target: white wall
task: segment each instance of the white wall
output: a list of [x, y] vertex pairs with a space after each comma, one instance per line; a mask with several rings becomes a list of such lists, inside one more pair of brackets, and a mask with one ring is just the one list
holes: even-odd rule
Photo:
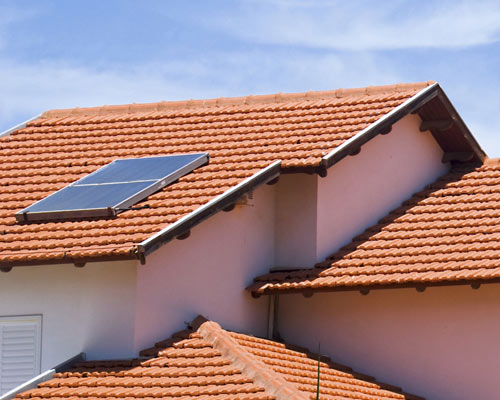
[[435, 400], [445, 400], [498, 399], [498, 374], [500, 370], [500, 320], [497, 316], [500, 309], [500, 284], [488, 284], [475, 291], [468, 286], [429, 288], [422, 294], [413, 289], [376, 290], [364, 297], [358, 292], [317, 293], [311, 298], [305, 298], [301, 295], [280, 295], [280, 332], [287, 342], [315, 349], [321, 342], [321, 350], [334, 360], [376, 377], [380, 381], [402, 387], [406, 391]]
[[83, 351], [87, 352], [88, 359], [96, 359], [129, 357], [132, 353], [133, 341], [136, 262], [125, 262], [91, 263], [82, 268], [77, 268], [72, 265], [21, 267], [14, 268], [9, 273], [0, 273], [0, 316], [42, 315], [42, 372]]
[[151, 346], [157, 341], [168, 337], [177, 330], [186, 328], [184, 322], [190, 322], [198, 313], [216, 321], [226, 328], [263, 336], [266, 332], [267, 314], [267, 299], [253, 299], [245, 289], [253, 280], [255, 276], [268, 272], [274, 263], [274, 186], [263, 185], [254, 191], [252, 205], [240, 205], [230, 212], [220, 212], [192, 229], [190, 236], [184, 240], [176, 240], [168, 243], [148, 257], [145, 265], [139, 267], [137, 280], [136, 329], [135, 347], [137, 351]]

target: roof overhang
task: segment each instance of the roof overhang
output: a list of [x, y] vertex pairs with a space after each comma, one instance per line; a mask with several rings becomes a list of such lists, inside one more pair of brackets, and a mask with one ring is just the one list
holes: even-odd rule
[[[486, 155], [477, 142], [451, 103], [439, 84], [435, 83], [425, 88], [336, 148], [322, 158], [318, 166], [310, 167], [281, 168], [281, 161], [277, 161], [253, 175], [177, 221], [137, 245], [135, 251], [114, 258], [108, 257], [91, 257], [80, 259], [68, 257], [58, 260], [43, 260], [0, 263], [0, 270], [8, 271], [15, 266], [22, 266], [72, 263], [77, 266], [81, 266], [88, 262], [109, 261], [137, 259], [144, 263], [145, 257], [153, 252], [169, 241], [183, 236], [192, 228], [211, 216], [234, 205], [236, 201], [262, 184], [270, 182], [283, 173], [316, 173], [322, 176], [326, 176], [327, 170], [348, 155], [356, 155], [361, 149], [362, 145], [379, 135], [389, 134], [393, 125], [408, 115], [417, 113], [422, 120], [421, 131], [430, 131], [444, 153], [443, 162], [456, 161], [469, 161], [474, 160], [483, 161]], [[31, 119], [5, 132], [1, 135], [7, 135], [14, 131], [24, 127]]]
[[262, 184], [270, 182], [280, 175], [281, 167], [281, 161], [277, 161], [258, 172], [195, 210], [139, 244], [137, 250], [140, 260], [144, 262], [145, 257], [166, 243], [186, 233], [192, 228], [211, 216], [220, 211], [234, 205], [236, 201]]
[[138, 260], [145, 264], [145, 257], [153, 252], [171, 240], [181, 237], [187, 233], [194, 227], [211, 216], [222, 210], [230, 208], [241, 198], [254, 190], [262, 184], [269, 183], [274, 180], [279, 176], [281, 168], [281, 161], [276, 161], [269, 165], [213, 199], [204, 205], [198, 208], [149, 238], [137, 245], [134, 250], [120, 256], [108, 257], [94, 256], [96, 257], [83, 257], [75, 258], [69, 255], [60, 259], [36, 260], [32, 261], [24, 260], [17, 262], [0, 262], [0, 271], [4, 272], [8, 272], [14, 267], [25, 266], [61, 264], [73, 264], [77, 267], [82, 267], [87, 263], [92, 262]]
[[495, 278], [491, 279], [473, 279], [445, 280], [433, 282], [408, 282], [388, 284], [352, 285], [343, 285], [328, 287], [308, 287], [308, 285], [302, 285], [299, 287], [272, 288], [267, 287], [261, 288], [266, 285], [264, 282], [260, 283], [254, 283], [246, 289], [251, 292], [253, 298], [258, 298], [267, 295], [278, 295], [301, 294], [305, 297], [310, 297], [316, 293], [339, 292], [348, 292], [359, 291], [362, 295], [366, 295], [375, 290], [402, 289], [414, 289], [418, 292], [424, 292], [427, 288], [436, 287], [465, 286], [470, 285], [472, 289], [479, 289], [481, 285], [500, 283], [500, 278]]
[[29, 119], [6, 130], [2, 132], [0, 132], [0, 137], [2, 137], [7, 136], [16, 131], [20, 129], [22, 129], [26, 127], [28, 123], [41, 117], [42, 114], [39, 114]]
[[316, 173], [325, 177], [329, 168], [347, 156], [358, 154], [363, 145], [378, 135], [390, 134], [393, 125], [408, 115], [413, 114], [418, 114], [422, 121], [420, 131], [430, 131], [433, 136], [444, 152], [443, 162], [456, 161], [483, 161], [486, 155], [438, 83], [434, 83], [419, 92], [375, 122], [370, 125], [323, 157], [319, 166], [310, 168], [290, 168], [282, 171], [282, 173], [295, 173], [299, 172]]

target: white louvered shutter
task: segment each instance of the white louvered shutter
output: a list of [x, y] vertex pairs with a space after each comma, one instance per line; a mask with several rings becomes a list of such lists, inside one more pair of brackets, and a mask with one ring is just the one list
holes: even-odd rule
[[40, 373], [41, 321], [41, 316], [29, 316], [25, 317], [0, 317], [0, 395], [10, 390], [32, 378]]

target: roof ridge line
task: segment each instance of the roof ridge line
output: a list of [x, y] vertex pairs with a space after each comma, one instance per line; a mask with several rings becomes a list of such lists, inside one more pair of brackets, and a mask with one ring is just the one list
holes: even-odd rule
[[203, 339], [209, 343], [235, 366], [241, 370], [242, 374], [251, 379], [256, 384], [264, 388], [270, 394], [276, 397], [276, 400], [308, 400], [308, 397], [302, 394], [292, 385], [256, 357], [250, 353], [237, 343], [226, 330], [222, 329], [220, 325], [212, 321], [208, 321], [201, 324], [197, 331], [202, 335]]
[[222, 97], [209, 99], [176, 101], [164, 101], [149, 103], [135, 103], [119, 105], [106, 105], [98, 107], [90, 107], [63, 109], [56, 109], [47, 111], [42, 114], [40, 118], [52, 118], [75, 117], [89, 115], [104, 115], [115, 114], [144, 113], [185, 109], [194, 109], [243, 105], [264, 104], [273, 104], [294, 101], [298, 101], [317, 100], [329, 98], [337, 98], [372, 95], [390, 92], [400, 92], [408, 90], [420, 90], [435, 83], [435, 81], [425, 81], [427, 82], [409, 83], [401, 83], [390, 85], [370, 86], [366, 87], [345, 89], [341, 88], [332, 90], [322, 91], [313, 91], [294, 93], [279, 93], [263, 95], [252, 95], [237, 97]]

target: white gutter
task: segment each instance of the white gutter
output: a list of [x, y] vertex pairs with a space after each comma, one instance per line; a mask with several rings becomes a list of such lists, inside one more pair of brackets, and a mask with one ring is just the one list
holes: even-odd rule
[[42, 114], [39, 114], [19, 124], [0, 133], [0, 137], [2, 137], [7, 136], [16, 131], [20, 129], [22, 129], [26, 127], [28, 123], [36, 119], [40, 118]]
[[254, 189], [258, 185], [268, 182], [280, 175], [281, 160], [278, 160], [255, 174], [247, 178], [235, 186], [211, 200], [207, 203], [181, 218], [139, 244], [137, 249], [145, 255], [153, 251], [158, 247], [182, 233], [181, 230], [187, 230], [202, 220], [213, 214], [219, 210], [228, 206], [243, 195]]
[[36, 388], [39, 384], [48, 380], [52, 379], [55, 373], [63, 371], [70, 368], [74, 364], [81, 361], [85, 360], [85, 353], [80, 353], [77, 355], [72, 357], [53, 368], [46, 371], [38, 375], [24, 383], [12, 389], [6, 393], [0, 396], [0, 400], [10, 400], [15, 398], [20, 393]]
[[35, 388], [41, 383], [48, 380], [52, 379], [55, 373], [55, 369], [51, 369], [44, 372], [24, 383], [14, 388], [6, 393], [0, 397], [0, 400], [10, 400], [15, 398], [18, 394]]

